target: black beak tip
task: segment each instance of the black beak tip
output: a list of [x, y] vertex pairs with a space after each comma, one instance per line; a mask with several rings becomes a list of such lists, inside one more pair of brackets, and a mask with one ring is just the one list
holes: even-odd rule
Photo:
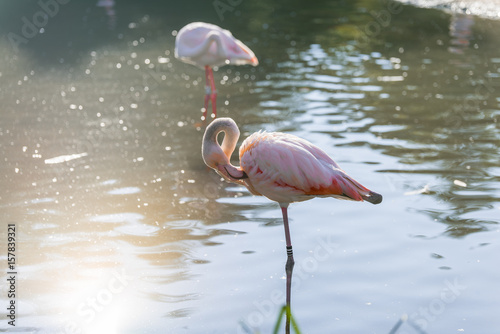
[[369, 202], [373, 204], [379, 204], [381, 203], [383, 199], [382, 195], [379, 194], [375, 192], [370, 192], [364, 199]]

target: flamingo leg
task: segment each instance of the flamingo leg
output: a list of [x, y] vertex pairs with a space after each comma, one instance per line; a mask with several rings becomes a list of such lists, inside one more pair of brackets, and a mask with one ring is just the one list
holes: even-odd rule
[[281, 203], [280, 204], [282, 212], [285, 231], [286, 246], [287, 252], [287, 261], [285, 266], [286, 276], [287, 274], [286, 283], [286, 295], [287, 317], [287, 327], [289, 327], [289, 317], [288, 317], [290, 310], [291, 292], [291, 288], [292, 274], [295, 261], [294, 262], [290, 233], [288, 221], [288, 216], [287, 211], [288, 203], [285, 204]]
[[210, 81], [211, 93], [210, 97], [212, 105], [212, 109], [213, 117], [216, 118], [217, 114], [216, 109], [216, 105], [217, 91], [215, 86], [215, 82], [212, 68], [209, 68], [210, 72]]
[[210, 66], [205, 66], [205, 72], [206, 82], [205, 89], [204, 106], [202, 118], [202, 121], [205, 122], [207, 118], [208, 105], [209, 103], [211, 92], [211, 81], [210, 76], [211, 70]]

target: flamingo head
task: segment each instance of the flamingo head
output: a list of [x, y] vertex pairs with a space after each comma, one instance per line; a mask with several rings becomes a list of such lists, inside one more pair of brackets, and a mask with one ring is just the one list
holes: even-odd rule
[[256, 66], [259, 64], [258, 60], [253, 51], [240, 41], [233, 38], [228, 43], [226, 48], [226, 52], [227, 62], [231, 64], [238, 65], [244, 65], [248, 64], [249, 65]]
[[217, 34], [219, 38], [220, 47], [223, 55], [226, 59], [226, 64], [240, 65], [244, 65], [248, 64], [253, 66], [257, 66], [259, 62], [253, 51], [247, 46], [239, 40], [234, 37], [230, 31], [225, 29], [221, 29]]
[[[230, 158], [235, 148], [240, 133], [234, 121], [229, 118], [219, 118], [215, 120], [206, 128], [202, 145], [202, 154], [205, 164], [227, 180], [233, 182], [246, 178], [246, 173], [240, 168], [233, 166], [230, 162]], [[221, 146], [217, 140], [217, 137], [220, 132], [224, 132], [224, 138]]]

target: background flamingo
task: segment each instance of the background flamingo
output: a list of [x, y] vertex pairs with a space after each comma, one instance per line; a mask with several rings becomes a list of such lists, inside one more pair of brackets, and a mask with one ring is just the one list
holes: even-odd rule
[[[383, 196], [367, 189], [348, 175], [322, 150], [309, 142], [294, 135], [279, 132], [271, 133], [260, 131], [253, 134], [244, 140], [239, 150], [240, 167], [233, 166], [230, 162], [230, 158], [236, 146], [239, 135], [239, 130], [235, 122], [229, 118], [220, 118], [215, 120], [206, 128], [202, 145], [202, 154], [205, 163], [228, 181], [246, 186], [253, 195], [261, 195], [279, 203], [283, 216], [287, 253], [288, 257], [286, 265], [287, 281], [287, 306], [290, 305], [291, 276], [294, 264], [293, 254], [287, 214], [287, 208], [290, 203], [308, 200], [317, 197], [334, 197], [340, 199], [359, 201], [367, 201], [374, 204], [380, 204]], [[224, 132], [224, 138], [220, 146], [217, 140], [217, 136], [220, 132]]]
[[212, 67], [229, 64], [240, 65], [249, 64], [254, 66], [258, 66], [258, 61], [253, 52], [245, 45], [234, 37], [230, 31], [223, 29], [216, 25], [200, 22], [194, 22], [183, 27], [178, 33], [176, 37], [175, 48], [175, 57], [186, 63], [192, 64], [205, 69], [206, 79], [206, 91], [204, 103], [203, 121], [206, 121], [209, 100], [211, 100], [213, 117], [216, 117], [216, 101], [217, 93], [214, 80]]

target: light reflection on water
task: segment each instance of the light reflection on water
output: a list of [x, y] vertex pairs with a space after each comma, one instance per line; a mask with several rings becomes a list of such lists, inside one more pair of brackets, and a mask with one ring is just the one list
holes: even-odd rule
[[[200, 115], [204, 81], [199, 70], [176, 61], [172, 54], [171, 25], [166, 35], [152, 13], [129, 24], [120, 40], [84, 51], [72, 65], [43, 66], [27, 52], [12, 53], [7, 44], [2, 52], [1, 85], [0, 146], [3, 158], [0, 201], [4, 223], [16, 221], [19, 231], [19, 325], [42, 333], [55, 331], [99, 333], [152, 332], [233, 333], [246, 326], [265, 333], [272, 328], [280, 305], [273, 300], [284, 299], [284, 238], [278, 206], [264, 198], [251, 196], [245, 189], [224, 183], [204, 166], [200, 154], [201, 132], [193, 126]], [[294, 314], [304, 332], [388, 332], [404, 312], [431, 333], [464, 330], [487, 333], [498, 325], [491, 296], [498, 295], [494, 253], [498, 247], [499, 149], [498, 45], [488, 33], [499, 24], [475, 17], [470, 46], [457, 53], [455, 35], [445, 33], [449, 24], [459, 24], [441, 12], [405, 7], [404, 16], [431, 15], [439, 29], [425, 33], [426, 23], [411, 23], [403, 17], [393, 17], [395, 24], [380, 37], [383, 46], [339, 39], [340, 28], [322, 29], [321, 20], [306, 24], [318, 35], [303, 33], [292, 38], [279, 31], [280, 18], [250, 45], [262, 61], [258, 68], [225, 67], [218, 70], [220, 115], [234, 117], [244, 136], [261, 129], [294, 133], [322, 147], [352, 176], [385, 196], [380, 206], [320, 199], [290, 206], [292, 236], [297, 260], [292, 301]], [[457, 292], [455, 302], [436, 304], [448, 283], [457, 280], [466, 288]], [[231, 18], [224, 22], [246, 43], [253, 32]], [[420, 312], [422, 308], [430, 309], [432, 320]], [[327, 250], [323, 257], [314, 257], [317, 250]], [[398, 31], [408, 34], [408, 40], [401, 40]], [[352, 21], [361, 13], [349, 12]], [[257, 9], [248, 7], [248, 17]]]

